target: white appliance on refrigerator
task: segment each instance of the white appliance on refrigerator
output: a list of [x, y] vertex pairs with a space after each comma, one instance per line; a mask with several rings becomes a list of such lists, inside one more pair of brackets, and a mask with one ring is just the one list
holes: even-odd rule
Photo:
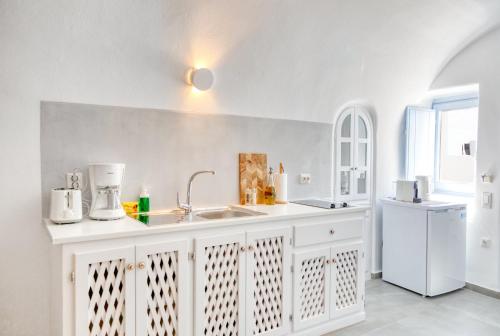
[[425, 201], [421, 203], [402, 202], [391, 199], [383, 199], [383, 259], [382, 276], [383, 280], [426, 296], [435, 296], [456, 290], [465, 287], [466, 240], [466, 204]]

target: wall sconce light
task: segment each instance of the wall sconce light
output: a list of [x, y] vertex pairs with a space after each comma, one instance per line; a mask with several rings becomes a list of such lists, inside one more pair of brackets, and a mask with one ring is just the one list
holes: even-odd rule
[[195, 88], [201, 91], [205, 91], [211, 88], [214, 82], [214, 76], [211, 70], [206, 68], [194, 69], [196, 68], [192, 68], [187, 71], [186, 76], [186, 81], [188, 85], [192, 85]]

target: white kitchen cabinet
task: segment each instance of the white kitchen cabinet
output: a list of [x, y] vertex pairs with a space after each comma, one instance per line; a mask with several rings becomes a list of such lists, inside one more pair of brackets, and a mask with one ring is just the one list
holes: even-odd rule
[[291, 273], [290, 269], [291, 263], [291, 232], [290, 228], [262, 230], [247, 232], [247, 259], [246, 286], [247, 290], [246, 301], [246, 335], [273, 336], [290, 334], [290, 322], [289, 318], [291, 299], [290, 287]]
[[326, 321], [330, 320], [330, 294], [331, 286], [330, 255], [330, 248], [321, 248], [298, 253], [294, 253], [294, 279], [293, 290], [294, 294], [293, 307], [293, 323], [294, 331], [301, 330]]
[[324, 322], [360, 312], [364, 309], [364, 256], [362, 243], [348, 243], [332, 247], [313, 249], [294, 254], [294, 308], [293, 317], [294, 331], [305, 329]]
[[337, 200], [366, 200], [370, 198], [371, 173], [372, 142], [373, 142], [371, 121], [368, 113], [363, 107], [355, 105], [350, 107], [343, 111], [338, 120], [335, 133], [336, 145], [336, 177], [335, 194]]
[[355, 243], [336, 246], [331, 249], [331, 280], [332, 296], [330, 312], [332, 318], [336, 318], [362, 311], [364, 307], [364, 255], [362, 243]]
[[363, 226], [367, 207], [326, 210], [290, 204], [285, 206], [262, 207], [261, 211], [275, 211], [279, 214], [244, 219], [198, 222], [149, 227], [128, 218], [112, 222], [96, 222], [88, 220], [69, 226], [57, 226], [46, 222], [54, 244], [51, 259], [52, 275], [51, 335], [58, 336], [108, 335], [119, 336], [191, 336], [195, 335], [240, 336], [302, 336], [326, 334], [364, 320], [364, 293]]
[[120, 336], [133, 334], [135, 327], [135, 250], [133, 246], [75, 254], [75, 336], [99, 335], [116, 335]]
[[181, 335], [186, 333], [186, 324], [188, 320], [188, 295], [187, 273], [188, 269], [187, 246], [186, 240], [153, 244], [142, 244], [136, 246], [136, 336], [160, 336]]
[[99, 335], [136, 335], [141, 336], [178, 335], [185, 330], [187, 302], [187, 246], [185, 241], [175, 241], [124, 247], [106, 250], [99, 250], [75, 254], [75, 336]]
[[272, 336], [288, 334], [290, 329], [288, 316], [289, 310], [290, 252], [291, 254], [290, 228], [282, 229], [250, 231], [227, 235], [196, 239], [195, 248], [195, 299], [196, 335], [253, 335]]
[[359, 218], [345, 219], [338, 221], [333, 221], [331, 220], [323, 222], [318, 222], [314, 224], [299, 224], [294, 227], [295, 239], [295, 247], [321, 244], [322, 243], [331, 243], [348, 239], [358, 239], [363, 233], [364, 218]]
[[235, 234], [207, 237], [196, 239], [195, 248], [195, 335], [216, 336], [245, 335], [245, 264], [246, 260], [245, 255], [246, 246], [245, 232]]

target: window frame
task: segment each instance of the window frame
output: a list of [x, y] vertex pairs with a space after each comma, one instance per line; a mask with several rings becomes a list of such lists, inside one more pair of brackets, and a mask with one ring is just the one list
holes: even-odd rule
[[435, 112], [436, 121], [435, 122], [435, 137], [434, 160], [434, 174], [433, 178], [434, 186], [434, 191], [438, 193], [447, 193], [469, 197], [474, 196], [477, 179], [477, 160], [475, 157], [474, 174], [474, 181], [468, 184], [448, 183], [440, 182], [439, 178], [440, 174], [441, 124], [441, 113], [446, 111], [462, 109], [475, 107], [479, 109], [479, 94], [477, 93], [462, 94], [464, 95], [443, 97], [434, 99], [432, 103], [432, 108]]

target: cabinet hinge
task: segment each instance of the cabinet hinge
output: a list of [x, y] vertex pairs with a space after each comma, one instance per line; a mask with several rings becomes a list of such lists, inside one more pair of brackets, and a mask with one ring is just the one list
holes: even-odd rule
[[293, 315], [291, 313], [289, 316], [289, 319], [292, 323], [293, 319]]
[[193, 252], [189, 252], [188, 255], [188, 259], [191, 260], [195, 261], [195, 253]]
[[293, 239], [291, 236], [290, 241], [290, 245], [294, 246], [293, 245]]
[[75, 273], [73, 270], [70, 274], [70, 278], [69, 276], [70, 282], [74, 283], [75, 281]]
[[292, 264], [290, 267], [292, 274], [294, 272], [294, 268]]

